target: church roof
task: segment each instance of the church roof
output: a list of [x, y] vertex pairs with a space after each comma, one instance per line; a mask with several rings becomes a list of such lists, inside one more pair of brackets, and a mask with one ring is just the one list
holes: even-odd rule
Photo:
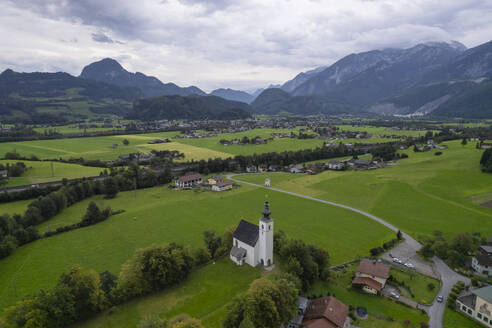
[[238, 226], [233, 235], [233, 237], [245, 243], [250, 246], [254, 247], [256, 244], [259, 237], [259, 227], [256, 225], [244, 220], [241, 220]]

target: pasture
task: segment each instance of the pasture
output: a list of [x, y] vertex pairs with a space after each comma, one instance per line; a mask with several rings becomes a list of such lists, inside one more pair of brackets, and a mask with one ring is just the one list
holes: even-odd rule
[[33, 184], [52, 181], [58, 181], [65, 178], [70, 179], [86, 177], [99, 175], [102, 170], [101, 168], [84, 166], [76, 164], [72, 164], [57, 162], [41, 161], [10, 160], [0, 160], [0, 163], [5, 164], [10, 163], [23, 162], [26, 166], [28, 168], [22, 176], [18, 177], [10, 177], [4, 187], [8, 187]]
[[98, 224], [39, 240], [21, 247], [10, 256], [0, 261], [0, 309], [12, 304], [17, 300], [40, 289], [52, 287], [60, 274], [72, 264], [79, 264], [85, 268], [92, 268], [99, 272], [109, 270], [114, 273], [119, 273], [122, 264], [133, 255], [135, 249], [148, 246], [155, 243], [177, 242], [194, 247], [203, 246], [203, 231], [213, 227], [221, 235], [227, 227], [236, 226], [242, 218], [255, 222], [260, 218], [264, 200], [269, 199], [276, 230], [284, 230], [288, 235], [325, 248], [330, 253], [331, 263], [336, 264], [361, 256], [367, 255], [370, 249], [394, 237], [394, 233], [385, 227], [351, 211], [275, 192], [247, 186], [242, 186], [232, 191], [222, 193], [169, 190], [165, 187], [153, 188], [119, 193], [115, 199], [107, 200], [97, 196], [74, 205], [40, 226], [41, 231], [51, 230], [59, 226], [74, 223], [82, 218], [91, 199], [101, 206], [109, 206], [116, 211], [122, 209], [126, 212], [111, 217], [107, 220]]
[[440, 230], [448, 237], [456, 233], [465, 231], [472, 232], [480, 231], [484, 236], [492, 235], [492, 210], [478, 205], [475, 200], [486, 201], [492, 199], [492, 175], [480, 172], [479, 161], [482, 151], [475, 149], [475, 145], [471, 143], [463, 147], [458, 140], [445, 143], [450, 147], [440, 156], [435, 156], [433, 151], [418, 153], [409, 150], [405, 151], [410, 157], [399, 161], [400, 165], [369, 171], [326, 171], [315, 176], [285, 174], [242, 175], [239, 179], [263, 184], [265, 177], [270, 177], [272, 187], [283, 189], [352, 206], [378, 216], [415, 237], [430, 235], [436, 230]]
[[198, 319], [208, 328], [221, 328], [223, 320], [227, 313], [227, 305], [236, 295], [247, 290], [251, 282], [266, 273], [260, 269], [247, 266], [238, 267], [227, 258], [227, 257], [192, 272], [188, 280], [177, 286], [155, 294], [130, 301], [118, 306], [116, 313], [103, 313], [93, 318], [75, 325], [73, 327], [89, 327], [94, 328], [105, 327], [132, 328], [136, 327], [139, 321], [149, 315], [158, 315], [163, 318], [169, 319], [184, 312]]

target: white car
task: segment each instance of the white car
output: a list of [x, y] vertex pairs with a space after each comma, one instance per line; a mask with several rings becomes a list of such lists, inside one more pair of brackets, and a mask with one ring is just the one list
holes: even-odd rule
[[391, 292], [390, 295], [392, 297], [395, 299], [399, 299], [400, 297], [397, 293], [393, 292]]
[[400, 261], [399, 259], [395, 257], [394, 259], [393, 257], [393, 262], [397, 263], [401, 263], [401, 259]]
[[414, 265], [411, 263], [408, 262], [404, 264], [406, 267], [410, 268], [414, 268]]

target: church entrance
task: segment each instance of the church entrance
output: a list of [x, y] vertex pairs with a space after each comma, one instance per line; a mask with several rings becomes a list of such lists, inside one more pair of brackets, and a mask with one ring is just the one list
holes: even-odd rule
[[267, 264], [267, 266], [271, 266], [271, 261], [272, 260], [268, 259]]
[[264, 266], [264, 261], [262, 258], [260, 261], [261, 266]]

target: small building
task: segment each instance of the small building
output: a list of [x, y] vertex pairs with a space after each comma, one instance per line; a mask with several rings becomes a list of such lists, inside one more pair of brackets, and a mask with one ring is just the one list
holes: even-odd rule
[[472, 291], [468, 294], [461, 296], [456, 299], [456, 306], [457, 310], [461, 312], [470, 317], [476, 321], [489, 328], [492, 324], [492, 286], [488, 286], [482, 288], [476, 289]]
[[0, 170], [0, 177], [3, 178], [7, 178], [8, 176], [8, 171], [6, 170]]
[[290, 167], [289, 171], [291, 172], [289, 173], [305, 173], [305, 169], [303, 165], [297, 164], [299, 165], [295, 165], [291, 167]]
[[260, 173], [268, 171], [268, 166], [265, 164], [260, 164], [258, 167], [258, 172], [260, 172]]
[[362, 291], [373, 294], [378, 294], [385, 286], [386, 282], [389, 277], [390, 266], [377, 261], [373, 261], [366, 259], [362, 259], [357, 269], [356, 275], [352, 282], [352, 285], [358, 286], [362, 287]]
[[472, 257], [471, 267], [478, 273], [489, 276], [492, 276], [492, 245], [483, 245], [478, 248], [477, 254]]
[[264, 185], [265, 187], [269, 187], [271, 186], [271, 182], [270, 178], [265, 178], [265, 182]]
[[333, 170], [343, 170], [345, 166], [344, 162], [333, 160], [328, 163], [328, 169]]
[[339, 300], [332, 296], [327, 297], [323, 297], [312, 300], [310, 302], [306, 309], [301, 327], [308, 328], [350, 328], [350, 318], [348, 317], [349, 307]]
[[257, 167], [254, 165], [248, 165], [246, 168], [246, 172], [251, 173], [256, 173], [257, 171]]
[[215, 184], [224, 182], [224, 178], [221, 176], [213, 176], [215, 177], [211, 177], [207, 179], [208, 184], [211, 185], [215, 185]]
[[192, 174], [187, 174], [177, 179], [175, 183], [176, 187], [183, 189], [191, 188], [197, 185], [203, 184], [202, 183], [202, 177], [200, 174], [196, 173], [190, 173]]
[[264, 209], [262, 212], [263, 216], [259, 221], [259, 226], [244, 220], [241, 220], [233, 235], [233, 246], [230, 252], [230, 259], [238, 265], [242, 265], [245, 263], [251, 266], [255, 267], [259, 265], [269, 267], [273, 264], [273, 233], [274, 229], [273, 224], [273, 220], [270, 216], [269, 204], [266, 200]]
[[213, 185], [212, 186], [212, 191], [215, 191], [219, 192], [229, 190], [231, 190], [233, 186], [233, 183], [229, 181], [225, 181], [227, 182], [220, 182]]

